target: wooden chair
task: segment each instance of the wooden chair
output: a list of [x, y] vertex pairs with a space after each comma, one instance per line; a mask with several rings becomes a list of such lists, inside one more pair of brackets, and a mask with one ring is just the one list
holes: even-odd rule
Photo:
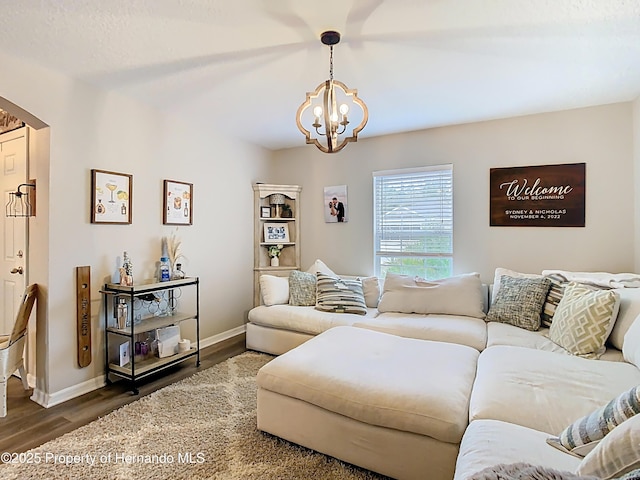
[[37, 284], [31, 284], [26, 288], [18, 314], [11, 335], [0, 335], [0, 417], [5, 417], [7, 413], [6, 403], [7, 395], [7, 382], [11, 375], [17, 370], [19, 371], [25, 391], [29, 389], [24, 363], [24, 352], [27, 330], [27, 326], [37, 294]]

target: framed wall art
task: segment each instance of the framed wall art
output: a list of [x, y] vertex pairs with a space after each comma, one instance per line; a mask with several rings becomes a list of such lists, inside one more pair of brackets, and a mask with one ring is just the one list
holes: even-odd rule
[[347, 208], [347, 187], [345, 184], [340, 186], [336, 186], [324, 187], [324, 193], [323, 197], [324, 205], [324, 211], [325, 223], [343, 223], [348, 221]]
[[168, 225], [192, 225], [193, 213], [193, 184], [171, 180], [164, 180], [163, 207], [163, 224]]
[[102, 224], [132, 224], [132, 188], [133, 176], [128, 174], [92, 169], [91, 196], [91, 223]]
[[271, 218], [271, 208], [268, 206], [262, 206], [261, 209], [261, 218]]
[[585, 217], [586, 163], [578, 163], [502, 168], [490, 168], [490, 226], [508, 226], [563, 227], [585, 227]]
[[272, 223], [264, 223], [264, 243], [272, 244], [289, 243], [290, 241], [289, 232], [287, 223]]

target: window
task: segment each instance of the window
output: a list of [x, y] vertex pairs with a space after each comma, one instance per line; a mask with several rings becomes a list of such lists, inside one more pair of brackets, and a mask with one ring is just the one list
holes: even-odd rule
[[401, 274], [415, 275], [428, 279], [444, 278], [452, 275], [453, 249], [453, 200], [452, 165], [441, 165], [421, 168], [374, 172], [374, 235], [375, 275], [382, 278], [389, 272]]

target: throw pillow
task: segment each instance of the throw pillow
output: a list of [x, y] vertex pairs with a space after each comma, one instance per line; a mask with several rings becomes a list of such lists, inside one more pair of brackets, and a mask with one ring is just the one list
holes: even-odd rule
[[637, 415], [623, 422], [609, 433], [582, 461], [575, 472], [582, 475], [594, 475], [604, 479], [617, 478], [640, 467], [640, 415]]
[[294, 270], [289, 273], [289, 304], [297, 306], [314, 306], [316, 302], [316, 275], [311, 273]]
[[316, 309], [323, 311], [338, 313], [351, 313], [365, 315], [367, 312], [361, 281], [344, 279], [318, 273], [317, 276], [317, 298]]
[[540, 319], [543, 306], [551, 283], [549, 279], [544, 277], [534, 278], [517, 278], [503, 275], [500, 282], [501, 286], [490, 308], [486, 318], [487, 322], [493, 321], [509, 324], [532, 331], [540, 329]]
[[384, 281], [383, 292], [378, 305], [379, 312], [392, 312], [426, 314], [443, 314], [467, 316], [485, 318], [482, 284], [478, 273], [469, 273], [437, 280], [426, 280], [419, 277], [387, 273]]
[[598, 358], [605, 350], [605, 343], [609, 335], [618, 312], [619, 304], [619, 296], [614, 290], [593, 290], [586, 286], [571, 281], [566, 287], [564, 294], [556, 310], [549, 334], [550, 340], [559, 345], [572, 354], [589, 358]]
[[620, 303], [618, 315], [608, 341], [612, 345], [622, 351], [625, 340], [625, 335], [640, 313], [640, 288], [620, 288], [615, 290], [620, 295]]
[[625, 361], [631, 363], [640, 369], [640, 314], [635, 320], [626, 333], [624, 337], [624, 341], [622, 350]]
[[379, 281], [378, 277], [372, 276], [374, 277], [369, 277], [361, 278], [365, 300], [366, 306], [369, 308], [377, 308], [379, 303], [380, 295], [380, 288]]
[[546, 327], [550, 327], [557, 307], [564, 293], [565, 288], [568, 283], [562, 275], [558, 274], [553, 274], [546, 276], [550, 281], [550, 288], [546, 297], [541, 316], [541, 323]]
[[603, 407], [577, 420], [570, 425], [557, 437], [551, 437], [547, 439], [547, 443], [561, 450], [578, 456], [583, 457], [593, 450], [600, 441], [616, 427], [628, 419], [640, 413], [640, 386], [636, 386], [616, 397]]
[[268, 306], [282, 304], [287, 304], [289, 301], [289, 282], [287, 277], [279, 277], [265, 274], [260, 276], [259, 282], [263, 303]]
[[495, 300], [498, 292], [501, 286], [501, 277], [505, 275], [510, 277], [519, 278], [542, 278], [543, 275], [535, 274], [523, 273], [500, 267], [495, 269], [492, 289], [491, 302], [492, 304]]
[[317, 259], [305, 272], [311, 273], [315, 275], [319, 272], [329, 276], [338, 277], [338, 275], [331, 270], [323, 261]]

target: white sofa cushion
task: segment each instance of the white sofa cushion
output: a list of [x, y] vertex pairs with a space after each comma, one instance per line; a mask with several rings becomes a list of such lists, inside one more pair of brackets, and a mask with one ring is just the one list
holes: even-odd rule
[[459, 443], [467, 425], [468, 403], [475, 372], [478, 351], [465, 346], [404, 338], [358, 328], [336, 327], [311, 339], [303, 345], [276, 358], [259, 370], [256, 381], [259, 388], [304, 401], [321, 408], [365, 423], [428, 436], [443, 442]]
[[623, 351], [624, 360], [633, 364], [640, 369], [640, 314], [635, 320], [624, 336]]
[[517, 346], [565, 354], [569, 354], [566, 350], [553, 342], [547, 336], [549, 328], [542, 328], [537, 331], [530, 331], [512, 325], [499, 322], [489, 322], [487, 325], [487, 347], [499, 345]]
[[289, 303], [289, 281], [287, 277], [281, 277], [264, 274], [259, 277], [260, 290], [263, 302], [266, 306], [285, 304]]
[[620, 303], [618, 315], [609, 338], [609, 343], [622, 351], [624, 343], [624, 337], [631, 326], [640, 313], [640, 288], [621, 288], [615, 290], [620, 297]]
[[589, 358], [597, 358], [605, 352], [605, 343], [609, 336], [618, 313], [620, 297], [614, 290], [593, 290], [589, 287], [581, 285], [575, 282], [571, 282], [566, 286], [564, 294], [556, 310], [549, 334], [550, 339], [573, 354]]
[[640, 467], [640, 414], [625, 421], [608, 434], [582, 461], [575, 472], [580, 475], [593, 475], [603, 479], [617, 478]]
[[[487, 348], [493, 346], [500, 345], [515, 346], [535, 349], [563, 354], [570, 355], [568, 351], [551, 341], [548, 337], [549, 328], [543, 328], [534, 332], [510, 325], [497, 322], [489, 322], [487, 325]], [[623, 362], [624, 359], [621, 351], [613, 347], [609, 347], [599, 359], [602, 361], [610, 361]]]
[[468, 427], [462, 439], [455, 469], [455, 480], [465, 480], [485, 468], [499, 464], [508, 464], [520, 462], [533, 464], [566, 471], [574, 471], [580, 463], [580, 459], [571, 455], [564, 453], [546, 444], [545, 439], [549, 434], [518, 425], [497, 420], [474, 420]]
[[378, 277], [374, 276], [370, 277], [356, 277], [361, 280], [362, 284], [363, 292], [367, 308], [377, 308], [378, 306], [381, 293], [380, 290], [380, 286]]
[[426, 314], [444, 314], [468, 316], [479, 318], [485, 318], [484, 306], [483, 289], [479, 274], [475, 273], [464, 274], [437, 280], [427, 280], [412, 276], [387, 273], [383, 287], [383, 292], [378, 307], [379, 312], [392, 312]]
[[640, 370], [630, 363], [596, 361], [574, 356], [514, 346], [493, 346], [484, 350], [479, 358], [477, 374], [471, 398], [470, 419], [495, 419], [509, 422], [557, 435], [569, 424], [605, 404], [618, 394], [640, 383]]
[[429, 340], [453, 343], [469, 346], [481, 352], [485, 348], [487, 337], [487, 331], [485, 321], [474, 317], [450, 315], [422, 315], [390, 312], [380, 314], [374, 318], [367, 318], [353, 324], [354, 326], [405, 337], [423, 340]]
[[338, 275], [334, 272], [321, 260], [317, 259], [306, 271], [306, 272], [314, 274], [320, 273], [331, 276], [337, 277]]
[[374, 309], [368, 309], [365, 317], [353, 314], [324, 312], [317, 310], [313, 306], [302, 307], [304, 306], [281, 305], [266, 306], [262, 305], [254, 308], [249, 311], [248, 318], [250, 322], [259, 325], [317, 335], [332, 327], [338, 326], [351, 325], [356, 322], [368, 317], [374, 317], [378, 312]]

